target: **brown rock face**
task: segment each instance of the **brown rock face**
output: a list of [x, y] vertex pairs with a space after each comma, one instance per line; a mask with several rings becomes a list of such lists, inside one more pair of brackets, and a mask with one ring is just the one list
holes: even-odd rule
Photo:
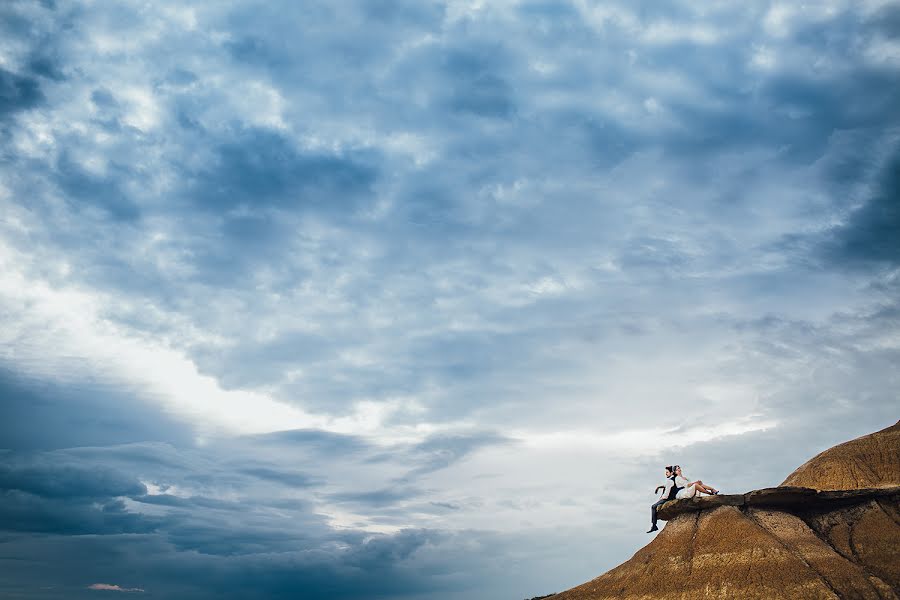
[[882, 430], [847, 442], [826, 450], [805, 463], [793, 472], [781, 485], [806, 487], [822, 490], [845, 490], [852, 489], [896, 486], [900, 485], [900, 421], [892, 426]]
[[[593, 580], [551, 597], [555, 600], [681, 600], [712, 599], [771, 600], [844, 599], [900, 600], [900, 481], [897, 474], [900, 424], [831, 449], [803, 465], [782, 486], [731, 496], [669, 502], [660, 513], [671, 519], [657, 537], [628, 561]], [[805, 480], [797, 476], [808, 466], [810, 475], [820, 474]], [[838, 479], [841, 473], [852, 479], [848, 482]]]

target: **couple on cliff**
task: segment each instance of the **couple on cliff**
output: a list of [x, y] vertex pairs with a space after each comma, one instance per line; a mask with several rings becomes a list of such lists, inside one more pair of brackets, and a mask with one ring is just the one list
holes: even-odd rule
[[658, 530], [657, 521], [657, 512], [659, 507], [669, 500], [687, 498], [691, 498], [703, 493], [715, 496], [719, 491], [712, 487], [704, 484], [701, 480], [691, 481], [684, 477], [680, 465], [665, 467], [666, 484], [656, 487], [656, 493], [660, 494], [658, 501], [651, 506], [652, 525], [647, 534]]

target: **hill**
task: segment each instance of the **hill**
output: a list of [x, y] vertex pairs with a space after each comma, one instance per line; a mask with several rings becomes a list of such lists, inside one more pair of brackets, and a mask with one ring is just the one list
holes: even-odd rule
[[726, 599], [793, 600], [846, 598], [884, 600], [900, 600], [900, 422], [883, 430], [828, 449], [801, 466], [778, 487], [752, 491], [744, 494], [672, 501], [663, 506], [659, 516], [669, 521], [657, 537], [629, 560], [589, 582], [552, 596], [552, 600], [669, 600]]

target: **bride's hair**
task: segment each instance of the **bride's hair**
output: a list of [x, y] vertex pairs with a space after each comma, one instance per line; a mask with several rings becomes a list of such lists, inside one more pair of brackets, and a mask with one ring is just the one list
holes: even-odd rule
[[680, 465], [674, 465], [673, 468], [672, 472], [675, 473], [676, 470], [679, 469], [680, 469]]

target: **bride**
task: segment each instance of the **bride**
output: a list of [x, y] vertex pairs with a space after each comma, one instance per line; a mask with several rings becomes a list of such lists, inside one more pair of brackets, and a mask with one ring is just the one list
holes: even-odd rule
[[691, 498], [698, 494], [703, 493], [715, 495], [720, 492], [714, 488], [706, 485], [700, 480], [690, 481], [684, 477], [680, 466], [676, 464], [674, 468], [675, 476], [675, 486], [681, 488], [677, 493], [676, 498], [680, 499], [685, 498]]

